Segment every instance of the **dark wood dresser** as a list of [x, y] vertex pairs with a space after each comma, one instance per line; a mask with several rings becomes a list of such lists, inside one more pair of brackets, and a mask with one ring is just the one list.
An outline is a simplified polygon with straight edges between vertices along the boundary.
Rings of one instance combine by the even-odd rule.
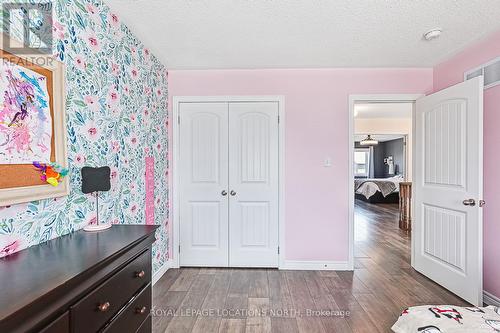
[[152, 289], [151, 247], [155, 239], [154, 233], [158, 226], [134, 225], [115, 225], [110, 229], [96, 233], [80, 231], [41, 244], [0, 259], [0, 333], [29, 332], [58, 333], [121, 332], [151, 332], [151, 317]]

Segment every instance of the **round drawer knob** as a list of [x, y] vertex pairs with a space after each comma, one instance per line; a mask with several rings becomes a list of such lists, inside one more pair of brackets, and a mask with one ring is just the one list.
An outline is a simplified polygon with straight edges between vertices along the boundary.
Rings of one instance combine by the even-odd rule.
[[146, 312], [147, 308], [144, 306], [141, 308], [137, 308], [136, 311], [137, 314], [144, 314]]
[[98, 306], [98, 310], [101, 312], [105, 312], [109, 310], [110, 306], [110, 303], [108, 302], [104, 302], [106, 303], [103, 303]]
[[141, 278], [143, 278], [145, 276], [145, 272], [143, 270], [141, 271], [136, 273], [136, 277]]

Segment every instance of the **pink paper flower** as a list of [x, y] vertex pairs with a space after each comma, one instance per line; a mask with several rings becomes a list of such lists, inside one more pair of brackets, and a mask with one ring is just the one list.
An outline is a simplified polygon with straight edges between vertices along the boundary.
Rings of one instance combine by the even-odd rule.
[[132, 78], [132, 79], [136, 80], [139, 76], [139, 71], [136, 67], [132, 67], [130, 70], [130, 74]]
[[118, 17], [117, 15], [113, 13], [109, 13], [108, 16], [108, 21], [111, 27], [112, 26], [114, 28], [118, 28], [120, 26], [120, 22]]
[[94, 112], [95, 112], [99, 111], [100, 107], [98, 100], [98, 97], [95, 95], [88, 95], [84, 97], [84, 101], [85, 103], [89, 108], [91, 110]]
[[89, 32], [85, 35], [85, 39], [87, 43], [87, 44], [91, 50], [95, 53], [99, 52], [101, 49], [101, 44], [94, 32]]
[[120, 68], [118, 64], [114, 63], [112, 63], [111, 70], [112, 68], [112, 73], [114, 76], [118, 76], [120, 73]]
[[112, 151], [116, 153], [120, 151], [120, 143], [117, 141], [115, 140], [111, 142]]
[[7, 256], [11, 254], [20, 250], [21, 250], [21, 247], [22, 243], [21, 239], [18, 239], [11, 236], [5, 236], [1, 238], [0, 239], [0, 258]]
[[[115, 167], [111, 167], [110, 177], [111, 183], [111, 184], [116, 185], [119, 179], [119, 172], [117, 168]], [[112, 187], [115, 188], [115, 186]]]
[[98, 13], [97, 7], [90, 3], [87, 3], [85, 7], [87, 11], [89, 14], [93, 14], [93, 15]]
[[120, 98], [119, 94], [117, 90], [113, 88], [108, 93], [108, 103], [110, 106], [114, 106], [118, 104], [120, 100]]
[[87, 220], [87, 225], [93, 225], [97, 224], [97, 216], [95, 214], [91, 214]]
[[59, 39], [62, 40], [64, 39], [64, 27], [58, 22], [53, 22], [53, 26], [52, 24], [54, 36]]
[[81, 70], [85, 70], [86, 66], [86, 64], [84, 58], [78, 55], [74, 58], [75, 66]]
[[129, 211], [131, 215], [136, 215], [138, 211], [138, 205], [136, 203], [132, 203], [129, 208]]
[[84, 156], [81, 154], [77, 154], [74, 159], [74, 163], [75, 165], [81, 167], [79, 166], [83, 166], [86, 160], [85, 156]]
[[139, 141], [138, 137], [134, 134], [132, 134], [129, 140], [132, 147], [134, 147], [134, 148], [138, 146], [139, 142]]
[[90, 122], [86, 124], [84, 128], [84, 132], [88, 140], [95, 142], [99, 139], [99, 131], [97, 127], [93, 122]]

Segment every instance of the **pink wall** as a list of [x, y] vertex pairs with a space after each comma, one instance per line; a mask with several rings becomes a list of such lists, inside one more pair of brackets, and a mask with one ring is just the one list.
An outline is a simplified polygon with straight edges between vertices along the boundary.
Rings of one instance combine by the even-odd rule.
[[[484, 196], [487, 203], [484, 209], [484, 289], [500, 298], [500, 261], [497, 257], [500, 253], [500, 243], [498, 239], [500, 232], [500, 193], [497, 186], [500, 182], [500, 178], [498, 165], [500, 161], [498, 150], [500, 139], [500, 85], [486, 90], [484, 96]], [[434, 72], [434, 88], [439, 90], [462, 81], [464, 72], [500, 56], [500, 31], [499, 31], [465, 50], [447, 61], [435, 67]]]
[[[294, 69], [292, 70], [243, 70], [169, 71], [169, 99], [174, 96], [203, 95], [285, 95], [285, 128], [286, 132], [285, 147], [285, 184], [286, 190], [285, 224], [286, 260], [307, 260], [348, 261], [348, 206], [349, 202], [348, 189], [349, 182], [348, 171], [348, 94], [386, 93], [429, 93], [433, 87], [432, 69]], [[333, 166], [329, 168], [322, 167], [326, 156], [333, 157]]]

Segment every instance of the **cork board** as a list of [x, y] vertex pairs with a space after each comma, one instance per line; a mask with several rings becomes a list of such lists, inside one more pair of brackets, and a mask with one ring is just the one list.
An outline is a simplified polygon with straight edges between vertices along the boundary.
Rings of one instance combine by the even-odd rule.
[[[40, 179], [41, 173], [31, 164], [0, 164], [0, 189], [5, 189], [22, 187], [37, 186], [47, 184]], [[51, 146], [51, 151], [50, 162], [56, 162], [55, 126], [54, 101], [54, 89], [53, 74], [51, 70], [44, 68], [33, 63], [28, 60], [9, 53], [0, 49], [0, 56], [3, 61], [7, 61], [31, 70], [45, 77], [47, 81], [47, 89], [49, 96], [49, 105], [51, 116], [52, 125]]]

